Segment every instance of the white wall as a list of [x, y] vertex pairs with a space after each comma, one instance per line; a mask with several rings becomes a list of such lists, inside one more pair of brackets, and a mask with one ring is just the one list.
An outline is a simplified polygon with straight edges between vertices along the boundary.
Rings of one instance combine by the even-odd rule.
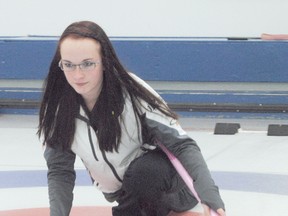
[[209, 37], [259, 37], [261, 33], [288, 34], [288, 0], [80, 0], [82, 1], [64, 0], [0, 0], [0, 36], [20, 36], [35, 35], [56, 36], [60, 35], [66, 26], [72, 22], [80, 20], [93, 20], [102, 26], [109, 36], [163, 36], [198, 37], [202, 36]]

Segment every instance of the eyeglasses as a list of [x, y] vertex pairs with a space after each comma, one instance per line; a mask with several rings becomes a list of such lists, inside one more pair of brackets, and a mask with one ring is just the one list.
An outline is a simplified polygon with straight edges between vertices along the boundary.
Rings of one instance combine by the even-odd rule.
[[95, 69], [96, 65], [101, 63], [100, 62], [100, 61], [95, 62], [93, 61], [85, 61], [79, 64], [73, 64], [73, 63], [60, 60], [58, 66], [60, 67], [62, 71], [70, 72], [75, 71], [77, 66], [79, 67], [81, 71], [90, 71], [94, 69]]

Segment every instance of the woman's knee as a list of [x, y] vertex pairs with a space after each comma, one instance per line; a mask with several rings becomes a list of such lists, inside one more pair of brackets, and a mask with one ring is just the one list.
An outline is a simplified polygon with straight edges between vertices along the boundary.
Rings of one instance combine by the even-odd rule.
[[156, 152], [149, 152], [145, 154], [141, 157], [132, 162], [124, 176], [123, 184], [130, 187], [135, 189], [139, 192], [145, 192], [149, 189], [165, 190], [165, 188], [169, 187], [169, 183], [171, 179], [174, 174], [174, 170], [166, 156], [161, 152], [154, 151]]

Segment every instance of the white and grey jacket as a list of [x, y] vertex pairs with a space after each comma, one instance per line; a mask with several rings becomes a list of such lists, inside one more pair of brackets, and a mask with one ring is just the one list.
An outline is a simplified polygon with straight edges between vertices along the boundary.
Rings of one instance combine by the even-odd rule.
[[[83, 109], [80, 109], [79, 117], [76, 120], [76, 130], [71, 150], [64, 151], [47, 147], [45, 149], [44, 156], [47, 162], [48, 170], [48, 181], [50, 205], [50, 216], [64, 216], [69, 215], [73, 199], [73, 190], [76, 176], [74, 166], [76, 155], [80, 157], [92, 178], [95, 186], [104, 193], [113, 193], [117, 191], [121, 188], [123, 176], [130, 163], [136, 158], [144, 153], [142, 139], [138, 132], [136, 125], [136, 116], [133, 110], [130, 99], [127, 95], [125, 99], [125, 105], [121, 117], [122, 136], [118, 152], [106, 152], [99, 149], [98, 141], [95, 132], [91, 126], [88, 118]], [[143, 102], [141, 111], [142, 119], [145, 123], [150, 135], [156, 138], [160, 141], [181, 161], [183, 165], [194, 180], [194, 186], [202, 202], [207, 204], [214, 209], [224, 208], [224, 205], [220, 197], [218, 189], [211, 177], [209, 171], [198, 146], [187, 134], [180, 126], [177, 121], [163, 114], [159, 111], [151, 108], [147, 103]], [[138, 78], [135, 78], [141, 83], [154, 92], [146, 83]], [[155, 148], [154, 143], [148, 143]]]

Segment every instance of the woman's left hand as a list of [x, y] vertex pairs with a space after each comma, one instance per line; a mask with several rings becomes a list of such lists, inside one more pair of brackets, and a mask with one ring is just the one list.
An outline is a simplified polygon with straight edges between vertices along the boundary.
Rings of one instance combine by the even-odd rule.
[[216, 215], [211, 215], [210, 210], [210, 209], [207, 205], [203, 204], [202, 204], [204, 211], [204, 215], [202, 216], [226, 216], [226, 215], [225, 211], [221, 208], [217, 209], [217, 215], [215, 214]]

